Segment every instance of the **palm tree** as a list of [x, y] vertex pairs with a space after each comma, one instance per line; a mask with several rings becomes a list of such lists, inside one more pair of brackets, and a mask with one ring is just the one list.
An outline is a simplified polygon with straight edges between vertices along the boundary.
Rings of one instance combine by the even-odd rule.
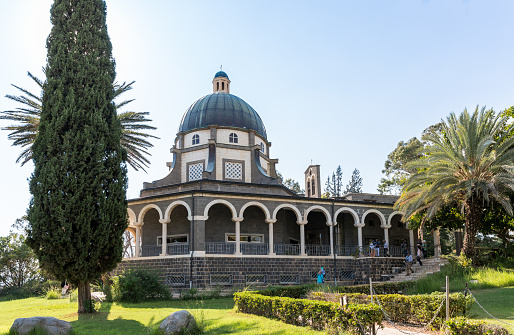
[[453, 112], [442, 125], [440, 131], [430, 131], [421, 138], [427, 142], [421, 157], [411, 162], [409, 167], [414, 168], [416, 172], [411, 175], [405, 184], [403, 192], [396, 204], [397, 208], [405, 213], [403, 220], [407, 220], [417, 213], [426, 210], [426, 218], [431, 219], [445, 204], [458, 203], [465, 217], [465, 233], [463, 247], [464, 254], [470, 258], [474, 257], [475, 238], [480, 225], [484, 206], [492, 200], [498, 201], [511, 216], [512, 208], [507, 192], [514, 189], [514, 138], [508, 134], [514, 129], [513, 124], [509, 124], [507, 116], [501, 115], [496, 116], [492, 109], [486, 111], [484, 106], [481, 110], [477, 107], [471, 116], [466, 109], [457, 117]]
[[[39, 79], [28, 72], [28, 76], [38, 85], [42, 93], [38, 96], [26, 90], [15, 85], [11, 85], [27, 95], [13, 96], [15, 95], [6, 95], [7, 98], [25, 105], [24, 107], [19, 107], [12, 111], [6, 111], [0, 112], [0, 119], [9, 120], [19, 122], [19, 124], [0, 128], [3, 130], [11, 131], [7, 138], [14, 141], [13, 146], [21, 146], [23, 150], [16, 160], [17, 164], [20, 161], [22, 166], [32, 159], [32, 146], [37, 135], [42, 108], [42, 94], [44, 87], [44, 83]], [[158, 137], [149, 134], [144, 131], [153, 130], [157, 128], [146, 124], [152, 120], [146, 118], [149, 112], [134, 112], [130, 111], [122, 112], [118, 112], [122, 107], [133, 101], [133, 99], [124, 101], [115, 105], [122, 128], [121, 146], [127, 151], [127, 163], [137, 171], [141, 169], [146, 172], [145, 167], [149, 167], [150, 162], [146, 156], [151, 154], [146, 150], [154, 146], [146, 139], [153, 138], [158, 139]], [[115, 92], [114, 97], [115, 99], [123, 93], [132, 89], [133, 82], [114, 85]]]

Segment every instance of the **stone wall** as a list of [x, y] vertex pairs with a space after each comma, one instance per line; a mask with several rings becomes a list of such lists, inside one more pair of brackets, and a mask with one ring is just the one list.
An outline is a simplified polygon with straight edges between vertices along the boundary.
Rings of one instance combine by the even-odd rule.
[[[221, 257], [197, 257], [157, 258], [149, 259], [136, 259], [124, 260], [112, 274], [117, 275], [128, 269], [144, 268], [157, 271], [165, 284], [174, 291], [181, 291], [189, 288], [189, 282], [191, 278], [193, 287], [201, 289], [209, 289], [217, 286], [238, 287], [249, 286], [249, 281], [261, 285], [284, 285], [286, 281], [302, 284], [315, 282], [315, 275], [321, 266], [325, 268], [327, 281], [334, 281], [334, 260], [329, 258], [293, 258]], [[367, 258], [340, 258], [336, 260], [336, 271], [339, 283], [350, 284], [361, 284], [368, 283], [370, 277], [375, 281], [382, 281], [382, 275], [391, 274], [393, 266], [400, 266], [404, 263], [403, 258]]]

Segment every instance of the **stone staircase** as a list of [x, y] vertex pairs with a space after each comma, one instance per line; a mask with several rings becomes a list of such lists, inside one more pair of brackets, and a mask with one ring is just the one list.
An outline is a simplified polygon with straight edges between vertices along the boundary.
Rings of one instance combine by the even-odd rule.
[[422, 260], [423, 265], [421, 267], [417, 262], [413, 264], [412, 269], [415, 273], [406, 276], [406, 271], [405, 267], [401, 268], [393, 268], [393, 274], [389, 278], [388, 282], [396, 282], [416, 280], [424, 277], [429, 274], [440, 271], [440, 267], [448, 263], [447, 259], [435, 257]]

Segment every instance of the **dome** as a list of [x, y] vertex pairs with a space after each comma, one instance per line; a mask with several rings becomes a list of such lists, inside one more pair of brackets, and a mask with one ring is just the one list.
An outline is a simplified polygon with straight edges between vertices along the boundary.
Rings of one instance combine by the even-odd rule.
[[267, 139], [266, 131], [263, 123], [260, 117], [257, 113], [250, 105], [240, 98], [232, 94], [220, 92], [215, 92], [199, 99], [191, 105], [185, 113], [179, 127], [179, 132], [184, 132], [213, 125], [250, 129], [254, 130], [263, 137]]
[[229, 79], [227, 74], [223, 71], [219, 71], [215, 74], [214, 78], [222, 77], [226, 77], [225, 78]]

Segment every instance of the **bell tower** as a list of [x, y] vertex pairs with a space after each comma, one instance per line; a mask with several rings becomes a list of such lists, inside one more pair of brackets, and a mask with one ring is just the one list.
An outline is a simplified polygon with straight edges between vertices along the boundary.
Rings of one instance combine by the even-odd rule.
[[213, 93], [219, 92], [226, 93], [230, 93], [230, 85], [231, 81], [229, 79], [227, 74], [223, 71], [218, 71], [215, 75], [215, 76], [212, 82], [213, 84]]
[[310, 165], [305, 172], [305, 196], [309, 198], [321, 198], [320, 174], [320, 165]]

